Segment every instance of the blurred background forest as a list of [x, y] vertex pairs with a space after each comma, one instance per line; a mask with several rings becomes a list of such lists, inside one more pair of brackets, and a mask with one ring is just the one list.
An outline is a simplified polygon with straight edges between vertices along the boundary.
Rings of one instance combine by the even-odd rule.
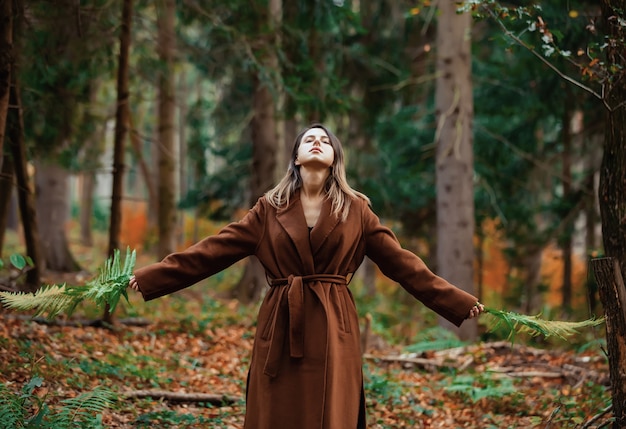
[[[114, 249], [129, 246], [140, 251], [139, 263], [147, 263], [194, 242], [239, 216], [283, 175], [295, 135], [312, 121], [329, 124], [346, 146], [349, 182], [371, 198], [374, 210], [395, 230], [403, 244], [421, 256], [435, 272], [446, 272], [436, 251], [444, 243], [437, 221], [437, 148], [444, 126], [437, 96], [437, 81], [443, 76], [436, 52], [443, 51], [446, 38], [436, 28], [446, 18], [470, 45], [471, 76], [463, 86], [470, 91], [469, 148], [472, 230], [473, 290], [486, 304], [532, 313], [585, 316], [600, 313], [593, 277], [588, 272], [588, 259], [603, 252], [596, 190], [606, 126], [597, 69], [602, 56], [601, 7], [593, 1], [510, 2], [507, 10], [495, 2], [466, 2], [466, 20], [453, 7], [447, 17], [433, 0], [239, 1], [186, 0], [134, 1], [33, 1], [3, 3], [13, 18], [11, 33], [13, 68], [0, 181], [0, 248], [4, 257], [16, 252], [36, 256], [36, 268], [8, 289], [36, 287], [45, 273], [88, 271]], [[254, 261], [244, 261], [220, 278], [219, 291], [244, 302], [257, 302], [266, 280]], [[366, 262], [353, 283], [361, 299], [375, 299], [380, 292], [398, 303], [408, 299]], [[32, 216], [23, 223], [20, 206]], [[31, 189], [21, 199], [19, 189]]]

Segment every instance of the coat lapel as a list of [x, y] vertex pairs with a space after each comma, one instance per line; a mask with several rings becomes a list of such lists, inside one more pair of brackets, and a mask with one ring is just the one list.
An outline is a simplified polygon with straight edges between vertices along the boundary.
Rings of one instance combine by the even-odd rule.
[[289, 235], [297, 250], [303, 265], [305, 272], [300, 274], [314, 274], [314, 265], [308, 229], [301, 204], [299, 191], [293, 195], [289, 205], [283, 209], [278, 211], [276, 217], [278, 221]]
[[311, 232], [310, 240], [310, 244], [312, 251], [312, 255], [315, 255], [330, 234], [339, 222], [339, 217], [331, 213], [332, 207], [332, 201], [325, 199], [322, 206], [320, 216], [317, 223]]

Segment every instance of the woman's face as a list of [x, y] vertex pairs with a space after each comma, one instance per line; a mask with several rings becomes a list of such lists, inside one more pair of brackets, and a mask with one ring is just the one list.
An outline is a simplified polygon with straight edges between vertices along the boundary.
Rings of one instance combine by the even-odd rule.
[[334, 161], [334, 150], [331, 144], [330, 138], [322, 128], [311, 128], [304, 133], [297, 151], [295, 162], [296, 166], [304, 165], [312, 167], [331, 167]]

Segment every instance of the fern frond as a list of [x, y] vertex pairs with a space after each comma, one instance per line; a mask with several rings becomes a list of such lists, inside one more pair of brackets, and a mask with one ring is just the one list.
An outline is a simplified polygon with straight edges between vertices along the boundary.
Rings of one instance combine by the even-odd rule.
[[136, 252], [127, 248], [123, 266], [120, 257], [120, 251], [115, 249], [112, 257], [107, 260], [101, 269], [97, 278], [87, 283], [87, 287], [84, 293], [86, 298], [92, 300], [98, 305], [109, 304], [111, 313], [115, 308], [122, 296], [128, 301], [127, 288], [130, 278], [132, 275], [136, 260]]
[[123, 266], [120, 257], [120, 251], [116, 249], [112, 257], [106, 260], [97, 278], [87, 282], [85, 286], [76, 286], [72, 287], [64, 285], [45, 286], [33, 294], [27, 293], [20, 293], [0, 292], [0, 300], [6, 307], [22, 310], [36, 309], [36, 316], [47, 312], [50, 319], [61, 313], [71, 314], [79, 303], [85, 300], [90, 300], [102, 308], [107, 303], [111, 313], [114, 309], [122, 296], [128, 301], [127, 287], [136, 261], [136, 252], [127, 248], [125, 260]]
[[64, 312], [69, 313], [83, 300], [81, 296], [69, 294], [66, 285], [62, 285], [54, 285], [44, 286], [34, 293], [20, 293], [0, 292], [0, 301], [9, 308], [20, 310], [36, 310], [34, 315], [37, 316], [48, 312], [48, 317], [52, 318], [59, 314]]
[[7, 428], [20, 427], [19, 424], [23, 421], [25, 414], [24, 400], [21, 396], [10, 391], [4, 384], [0, 384], [0, 420]]
[[97, 419], [99, 414], [106, 409], [110, 408], [115, 403], [117, 396], [114, 392], [106, 388], [96, 387], [95, 389], [84, 393], [74, 398], [67, 399], [62, 401], [63, 407], [56, 417], [55, 422], [59, 427], [77, 427], [77, 423], [82, 427], [95, 427], [92, 423]]
[[555, 336], [565, 340], [574, 335], [579, 333], [581, 329], [597, 326], [604, 323], [604, 318], [597, 319], [593, 318], [577, 322], [545, 320], [538, 316], [531, 316], [509, 311], [498, 310], [486, 307], [485, 312], [493, 317], [495, 322], [490, 330], [494, 330], [503, 323], [506, 325], [509, 331], [509, 338], [513, 339], [516, 332], [520, 333], [524, 332], [534, 336], [542, 335], [545, 337]]

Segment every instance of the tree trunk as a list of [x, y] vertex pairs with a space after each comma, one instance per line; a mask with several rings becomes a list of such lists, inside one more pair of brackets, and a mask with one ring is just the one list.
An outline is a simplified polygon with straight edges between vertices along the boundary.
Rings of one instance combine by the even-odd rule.
[[[439, 3], [440, 12], [437, 33], [437, 70], [439, 74], [436, 86], [436, 105], [437, 127], [435, 141], [437, 145], [436, 167], [437, 215], [437, 265], [439, 275], [469, 293], [474, 293], [473, 275], [474, 249], [473, 243], [474, 222], [472, 130], [473, 112], [473, 105], [471, 79], [471, 60], [470, 41], [471, 17], [469, 13], [458, 14], [456, 3], [451, 1], [444, 1]], [[476, 319], [466, 321], [459, 329], [440, 319], [442, 325], [454, 330], [463, 339], [475, 339], [477, 334]]]
[[129, 102], [129, 69], [128, 64], [131, 39], [131, 30], [133, 5], [132, 0], [124, 0], [122, 6], [122, 20], [120, 36], [120, 48], [118, 60], [117, 89], [117, 101], [113, 156], [112, 183], [108, 253], [109, 257], [113, 255], [114, 251], [120, 248], [120, 239], [121, 227], [124, 169], [125, 142], [128, 134]]
[[151, 210], [156, 204], [154, 203], [157, 199], [153, 177], [149, 166], [143, 154], [144, 152], [143, 145], [139, 133], [136, 129], [131, 111], [128, 108], [128, 129], [130, 134], [132, 149], [144, 181], [148, 196], [148, 206]]
[[[270, 90], [260, 82], [257, 82], [257, 87], [254, 98], [255, 114], [251, 124], [253, 145], [253, 164], [251, 178], [251, 196], [250, 205], [254, 204], [259, 197], [273, 186], [275, 162], [278, 147], [275, 129], [274, 101]], [[266, 284], [265, 272], [262, 266], [254, 256], [248, 260], [242, 277], [233, 290], [233, 296], [245, 303], [255, 302], [261, 295], [262, 291]]]
[[[128, 134], [129, 114], [129, 53], [131, 41], [131, 31], [133, 4], [132, 0], [124, 0], [122, 4], [122, 19], [120, 35], [120, 45], [117, 80], [117, 99], [113, 157], [111, 202], [108, 253], [109, 258], [114, 255], [115, 250], [120, 249], [120, 240], [122, 216], [122, 208], [124, 173], [125, 142]], [[102, 319], [104, 323], [114, 324], [114, 317], [106, 303]]]
[[360, 266], [354, 274], [358, 278], [359, 278], [363, 286], [364, 293], [371, 298], [375, 297], [377, 293], [376, 286], [376, 271], [377, 267], [375, 263], [370, 259], [366, 257]]
[[[89, 247], [93, 246], [93, 229], [92, 225], [94, 212], [94, 197], [97, 181], [96, 174], [98, 169], [101, 165], [101, 159], [105, 150], [106, 142], [106, 121], [103, 121], [88, 110], [84, 115], [83, 119], [86, 123], [93, 124], [93, 131], [89, 132], [85, 140], [81, 165], [82, 165], [81, 174], [82, 178], [80, 192], [81, 203], [79, 209], [80, 241], [82, 245]], [[97, 104], [97, 95], [100, 84], [99, 79], [93, 79], [89, 86], [89, 99], [90, 104]]]
[[[572, 238], [574, 222], [570, 221], [565, 225], [560, 244], [562, 252], [563, 267], [562, 298], [562, 311], [569, 314], [572, 308], [572, 263], [573, 242]], [[566, 202], [571, 199], [572, 187], [572, 181], [571, 162], [572, 156], [571, 113], [569, 108], [565, 105], [562, 127], [563, 132], [562, 139], [563, 144], [562, 161], [562, 176], [563, 198]], [[571, 97], [566, 97], [567, 101]]]
[[10, 94], [10, 105], [13, 106], [9, 111], [7, 123], [7, 141], [10, 147], [13, 158], [19, 206], [22, 222], [27, 255], [33, 260], [34, 267], [26, 273], [26, 288], [31, 291], [39, 287], [41, 282], [41, 274], [47, 266], [40, 245], [41, 241], [36, 216], [36, 205], [34, 193], [28, 176], [26, 151], [24, 137], [24, 127], [22, 114], [21, 99], [19, 95], [19, 85], [14, 72]]
[[[606, 93], [606, 101], [608, 106], [603, 156], [600, 173], [599, 196], [604, 248], [606, 256], [616, 258], [622, 279], [626, 277], [626, 143], [626, 108], [623, 103], [626, 98], [626, 81], [623, 70], [626, 66], [626, 45], [624, 41], [626, 30], [623, 25], [624, 15], [624, 1], [610, 0], [602, 0], [603, 21], [607, 35], [607, 69], [615, 73], [608, 82]], [[607, 343], [611, 378], [614, 420], [613, 428], [626, 428], [626, 333], [623, 323], [619, 329], [608, 331], [609, 326], [607, 322]], [[624, 305], [620, 309], [613, 306], [605, 307], [606, 319], [615, 320], [624, 319]], [[608, 301], [615, 301], [615, 294], [610, 290], [605, 290], [607, 284], [599, 284], [600, 296], [613, 296]]]
[[82, 177], [82, 185], [80, 191], [80, 197], [81, 201], [79, 222], [80, 232], [80, 241], [83, 246], [91, 247], [93, 244], [92, 223], [93, 209], [94, 205], [93, 201], [96, 182], [95, 174], [92, 170], [83, 172]]
[[[182, 72], [179, 81], [178, 98], [179, 102], [178, 115], [179, 166], [179, 172], [178, 176], [179, 188], [179, 195], [183, 198], [188, 192], [188, 176], [189, 172], [188, 151], [188, 145], [186, 131], [186, 118], [189, 110], [187, 105], [188, 99], [188, 91], [186, 73]], [[179, 233], [176, 240], [179, 245], [183, 246], [186, 242], [185, 231], [185, 216], [180, 215], [178, 221], [178, 228]]]
[[[256, 200], [273, 186], [277, 155], [280, 146], [277, 138], [275, 102], [271, 88], [256, 75], [255, 80], [255, 88], [253, 104], [254, 115], [251, 122], [251, 131], [253, 148], [252, 161], [250, 205], [254, 204]], [[231, 292], [232, 296], [237, 298], [245, 303], [253, 302], [260, 297], [266, 283], [265, 270], [255, 257], [249, 259], [241, 279]], [[274, 51], [274, 44], [272, 39], [275, 35], [274, 31], [268, 31], [266, 36], [270, 39], [261, 49], [259, 62], [271, 70], [275, 73], [279, 73], [278, 60]], [[272, 0], [264, 16], [272, 29], [276, 29], [280, 0]]]
[[541, 271], [542, 265], [543, 247], [537, 246], [527, 246], [522, 257], [523, 272], [525, 273], [524, 280], [524, 303], [523, 312], [527, 314], [534, 314], [541, 309], [543, 301], [543, 297], [539, 290], [539, 286], [541, 282]]
[[2, 165], [3, 159], [3, 145], [5, 138], [7, 116], [8, 112], [10, 95], [11, 73], [13, 65], [13, 12], [12, 8], [13, 0], [0, 0], [0, 166]]
[[596, 280], [599, 286], [600, 298], [605, 310], [605, 322], [610, 376], [612, 388], [613, 408], [615, 418], [613, 429], [621, 429], [626, 427], [626, 343], [624, 339], [626, 335], [626, 290], [622, 273], [623, 268], [615, 257], [592, 259], [592, 266]]
[[176, 11], [175, 0], [162, 0], [158, 3], [158, 52], [163, 71], [159, 74], [158, 127], [158, 168], [159, 172], [158, 181], [158, 257], [162, 258], [175, 250], [176, 246], [176, 154], [175, 142], [176, 138], [175, 115], [176, 110], [175, 99], [175, 77], [174, 66], [175, 44], [175, 17]]
[[476, 233], [477, 237], [476, 262], [476, 285], [477, 297], [482, 300], [484, 293], [484, 279], [485, 257], [485, 253], [486, 235], [482, 225], [477, 223], [477, 229]]
[[[591, 257], [597, 256], [598, 245], [598, 239], [596, 231], [598, 223], [598, 217], [597, 208], [598, 204], [596, 190], [597, 177], [598, 153], [598, 148], [602, 148], [601, 142], [598, 142], [598, 136], [594, 135], [585, 141], [585, 166], [586, 178], [584, 182], [585, 198], [585, 245], [587, 253]], [[592, 315], [598, 314], [598, 288], [594, 276], [587, 276], [586, 286], [589, 309]]]
[[68, 180], [69, 172], [53, 161], [37, 159], [35, 163], [36, 203], [36, 212], [40, 215], [45, 213], [45, 217], [40, 219], [42, 251], [46, 262], [46, 269], [62, 272], [72, 272], [79, 271], [80, 267], [71, 253], [66, 233], [66, 228], [69, 217], [69, 193]]
[[14, 174], [14, 165], [13, 158], [8, 155], [8, 148], [5, 148], [5, 152], [4, 159], [0, 168], [0, 257], [2, 257], [3, 251], [4, 240], [8, 222], [10, 204], [13, 196]]

